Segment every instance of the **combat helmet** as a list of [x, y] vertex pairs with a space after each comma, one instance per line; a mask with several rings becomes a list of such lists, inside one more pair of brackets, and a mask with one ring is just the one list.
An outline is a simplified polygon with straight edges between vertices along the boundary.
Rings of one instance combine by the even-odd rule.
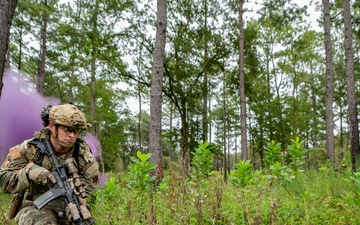
[[61, 105], [57, 105], [53, 106], [49, 105], [45, 107], [41, 115], [41, 117], [43, 121], [44, 126], [46, 126], [50, 123], [57, 125], [61, 125], [71, 127], [76, 127], [84, 130], [91, 127], [91, 124], [87, 123], [87, 121], [84, 113], [75, 106], [71, 104], [63, 104]]

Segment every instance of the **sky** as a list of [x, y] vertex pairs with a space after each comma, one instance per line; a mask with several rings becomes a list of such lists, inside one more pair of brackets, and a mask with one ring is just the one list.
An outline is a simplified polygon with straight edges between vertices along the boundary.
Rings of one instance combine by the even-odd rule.
[[[319, 29], [322, 30], [318, 25], [317, 20], [321, 15], [321, 13], [317, 11], [316, 12], [315, 3], [320, 3], [320, 0], [293, 0], [291, 1], [302, 7], [303, 6], [308, 6], [308, 8], [309, 18], [304, 18], [311, 22], [312, 27], [316, 30], [319, 31]], [[262, 7], [262, 0], [252, 0], [245, 2], [243, 7], [249, 11], [254, 11], [252, 12], [248, 12], [244, 13], [244, 20], [246, 21], [250, 19], [248, 18], [255, 18], [259, 16], [256, 12], [258, 10]]]

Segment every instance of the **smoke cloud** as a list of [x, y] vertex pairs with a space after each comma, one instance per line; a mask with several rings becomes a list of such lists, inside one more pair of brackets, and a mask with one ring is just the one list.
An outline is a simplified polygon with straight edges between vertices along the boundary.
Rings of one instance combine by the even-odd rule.
[[87, 133], [83, 138], [88, 144], [95, 158], [99, 158], [101, 155], [101, 146], [99, 141], [96, 136], [92, 135], [89, 133]]
[[[42, 96], [37, 92], [35, 87], [21, 72], [13, 70], [7, 70], [4, 75], [3, 82], [4, 84], [0, 100], [0, 164], [4, 161], [11, 147], [21, 143], [25, 140], [33, 137], [33, 133], [43, 128], [42, 122], [40, 116], [44, 106], [49, 105], [55, 105], [60, 103], [60, 100], [56, 99], [46, 98]], [[89, 145], [95, 157], [97, 158], [101, 156], [101, 147], [100, 143], [96, 137], [88, 134], [83, 137]], [[100, 176], [100, 185], [103, 185], [107, 178], [108, 174], [102, 173]]]
[[40, 114], [44, 106], [48, 104], [58, 104], [60, 100], [52, 99], [47, 99], [40, 95], [31, 84], [19, 71], [7, 70], [4, 75], [3, 81], [4, 85], [2, 91], [0, 102], [0, 159], [2, 163], [8, 153], [8, 152], [11, 147], [21, 143], [26, 139], [32, 138], [35, 131], [39, 130], [43, 127], [41, 121]]
[[[45, 98], [38, 93], [33, 85], [21, 72], [12, 70], [6, 70], [3, 81], [4, 84], [0, 101], [0, 164], [4, 161], [11, 147], [21, 143], [25, 140], [33, 137], [33, 133], [43, 128], [42, 122], [40, 116], [44, 106], [49, 105], [47, 104], [54, 105], [61, 103], [58, 99]], [[83, 137], [89, 145], [95, 157], [97, 158], [101, 156], [101, 145], [97, 138], [98, 137], [88, 134]]]

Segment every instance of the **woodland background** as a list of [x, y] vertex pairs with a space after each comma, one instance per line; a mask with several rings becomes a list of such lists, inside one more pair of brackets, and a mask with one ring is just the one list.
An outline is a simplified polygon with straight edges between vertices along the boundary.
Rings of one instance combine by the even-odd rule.
[[[212, 164], [212, 170], [220, 171], [226, 183], [228, 175], [240, 168], [269, 169], [276, 180], [292, 180], [294, 171], [332, 171], [324, 173], [332, 176], [333, 170], [346, 169], [357, 170], [357, 158], [360, 153], [357, 112], [359, 89], [360, 3], [356, 1], [310, 1], [321, 15], [317, 21], [311, 20], [307, 4], [301, 6], [295, 1], [288, 0], [256, 1], [206, 1], [183, 0], [166, 2], [166, 42], [162, 66], [163, 80], [161, 87], [163, 97], [160, 106], [163, 113], [150, 115], [149, 111], [156, 46], [156, 20], [159, 15], [155, 1], [127, 1], [77, 0], [66, 2], [49, 0], [37, 1], [18, 1], [10, 30], [9, 49], [6, 53], [6, 67], [18, 69], [31, 79], [35, 89], [42, 95], [56, 97], [62, 102], [72, 102], [85, 112], [90, 122], [96, 121], [90, 132], [100, 140], [102, 152], [101, 163], [103, 171], [118, 173], [134, 170], [130, 157], [136, 157], [139, 151], [143, 153], [154, 152], [150, 147], [150, 123], [152, 116], [161, 116], [161, 148], [155, 163], [162, 165], [165, 170], [172, 169], [181, 171], [182, 176], [194, 173], [194, 158], [200, 142], [211, 152], [214, 160], [204, 159]], [[251, 211], [244, 202], [241, 206], [243, 221], [259, 225], [253, 215], [261, 211]], [[269, 215], [278, 215], [277, 198], [269, 198]], [[294, 166], [291, 172], [279, 175], [288, 168], [278, 167], [278, 176], [274, 175], [277, 167], [270, 168], [280, 162]], [[298, 164], [294, 163], [291, 150], [294, 145], [299, 147]], [[129, 99], [135, 99], [138, 109], [134, 112], [126, 105]], [[273, 180], [267, 176], [254, 175], [262, 185]], [[199, 216], [200, 205], [194, 205], [195, 215]], [[247, 181], [237, 185], [244, 188], [252, 182]], [[343, 225], [358, 218], [345, 218]], [[309, 196], [304, 191], [300, 196], [303, 200]], [[201, 197], [193, 201], [198, 204], [202, 202]], [[210, 202], [208, 206], [217, 206], [216, 202]], [[202, 187], [196, 185], [197, 191], [203, 191]], [[125, 209], [135, 202], [127, 202]], [[154, 215], [150, 204], [149, 215]], [[202, 173], [207, 178], [209, 170]], [[271, 223], [279, 220], [268, 218]], [[196, 176], [199, 182], [204, 177]], [[230, 220], [219, 218], [224, 223]], [[258, 10], [252, 12], [254, 4]], [[269, 161], [271, 151], [274, 157]], [[310, 188], [311, 180], [305, 186]], [[197, 216], [197, 223], [203, 220]]]
[[[138, 151], [149, 152], [149, 106], [152, 62], [155, 36], [156, 4], [152, 1], [79, 1], [63, 2], [47, 0], [43, 1], [19, 1], [13, 18], [6, 66], [20, 70], [32, 79], [37, 90], [44, 95], [59, 98], [61, 102], [73, 102], [85, 112], [90, 122], [98, 121], [91, 132], [99, 138], [102, 146], [105, 171], [127, 169], [129, 158]], [[298, 136], [306, 141], [306, 147], [318, 155], [312, 161], [326, 159], [326, 75], [326, 66], [323, 21], [321, 17], [316, 21], [310, 18], [307, 4], [301, 7], [294, 1], [244, 2], [244, 90], [246, 98], [246, 130], [248, 154], [247, 159], [251, 159], [260, 169], [266, 143], [271, 140], [279, 141], [285, 148], [290, 139]], [[241, 146], [240, 139], [239, 38], [239, 20], [238, 5], [236, 1], [210, 1], [168, 1], [166, 50], [165, 54], [162, 111], [162, 153], [170, 161], [179, 161], [181, 148], [194, 149], [200, 141], [208, 140], [214, 146], [218, 156], [228, 155], [229, 169], [240, 159]], [[330, 2], [331, 33], [333, 56], [333, 128], [335, 135], [336, 156], [330, 156], [338, 161], [349, 147], [349, 127], [345, 61], [343, 10], [341, 1]], [[359, 70], [359, 26], [358, 3], [354, 1], [351, 5], [355, 87], [358, 82]], [[126, 105], [131, 97], [137, 104], [135, 113]], [[323, 9], [321, 2], [312, 1], [320, 13]], [[251, 13], [247, 6], [257, 5], [258, 10]]]

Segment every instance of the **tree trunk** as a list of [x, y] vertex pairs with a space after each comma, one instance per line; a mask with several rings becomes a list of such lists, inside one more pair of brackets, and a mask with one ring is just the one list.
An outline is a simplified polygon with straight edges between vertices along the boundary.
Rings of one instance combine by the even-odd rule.
[[23, 34], [23, 29], [25, 28], [21, 27], [20, 31], [19, 46], [19, 54], [17, 64], [18, 68], [17, 68], [20, 72], [22, 68], [23, 49], [23, 44], [24, 46], [23, 40], [22, 40], [24, 35]]
[[151, 159], [152, 162], [157, 164], [158, 166], [155, 171], [154, 175], [158, 178], [158, 181], [162, 180], [163, 176], [162, 153], [162, 112], [162, 88], [163, 82], [164, 64], [165, 52], [166, 36], [167, 20], [166, 16], [167, 12], [167, 0], [157, 0], [157, 10], [156, 33], [156, 39], [154, 53], [153, 58], [153, 62], [150, 99], [150, 124], [149, 147], [150, 153], [152, 154]]
[[170, 137], [169, 144], [169, 148], [168, 152], [169, 156], [169, 162], [173, 161], [173, 147], [172, 143], [173, 137], [173, 131], [172, 133], [173, 127], [173, 107], [170, 103], [170, 107], [169, 124]]
[[[91, 67], [90, 90], [91, 94], [90, 101], [90, 114], [93, 121], [96, 117], [96, 106], [97, 90], [96, 69], [96, 64], [98, 52], [97, 39], [95, 35], [90, 37], [92, 43], [91, 50]], [[95, 34], [99, 33], [98, 32], [98, 26], [99, 20], [98, 22], [99, 8], [99, 4], [100, 4], [98, 0], [96, 0], [95, 4], [94, 13], [92, 21], [93, 30], [91, 31]], [[97, 136], [98, 134], [98, 129], [97, 124], [94, 124], [93, 128], [91, 131], [93, 135]]]
[[[137, 84], [138, 106], [139, 111], [138, 116], [138, 142], [140, 151], [143, 151], [142, 142], [142, 123], [141, 125], [142, 119], [142, 103], [141, 88], [141, 84], [139, 81]], [[140, 45], [139, 54], [139, 60], [137, 64], [137, 68], [139, 80], [142, 75], [141, 70], [141, 62], [142, 52], [142, 48]]]
[[333, 76], [332, 53], [332, 43], [331, 39], [330, 18], [329, 0], [323, 0], [324, 14], [323, 12], [324, 28], [325, 51], [326, 53], [326, 140], [327, 156], [329, 160], [333, 163], [335, 163], [334, 141], [334, 137], [333, 104]]
[[141, 122], [142, 116], [142, 106], [141, 89], [141, 85], [142, 84], [138, 83], [138, 102], [139, 106], [138, 121], [138, 142], [140, 151], [142, 151], [143, 147], [142, 149], [142, 126]]
[[[206, 142], [208, 139], [208, 104], [208, 75], [206, 71], [204, 72], [203, 87], [203, 105], [202, 118], [203, 132], [202, 136], [203, 142]], [[207, 0], [204, 1], [205, 15], [204, 28], [205, 32], [204, 37], [204, 60], [206, 64], [207, 62], [208, 56], [208, 52], [207, 33], [208, 33], [207, 30]]]
[[238, 4], [239, 8], [239, 77], [240, 87], [239, 85], [240, 91], [240, 103], [241, 109], [240, 113], [241, 133], [241, 139], [242, 159], [244, 162], [248, 159], [247, 146], [246, 124], [246, 105], [245, 90], [244, 63], [244, 39], [243, 18], [243, 0], [239, 0]]
[[6, 54], [9, 47], [10, 28], [12, 23], [12, 19], [18, 2], [17, 0], [0, 0], [0, 53], [0, 99], [1, 97], [2, 90], [3, 84], [3, 79], [5, 68]]
[[354, 82], [354, 76], [353, 65], [354, 67], [352, 48], [352, 28], [351, 23], [350, 4], [349, 0], [343, 0], [343, 10], [344, 22], [345, 44], [345, 53], [346, 75], [347, 90], [348, 106], [348, 113], [350, 129], [350, 145], [351, 151], [352, 167], [353, 171], [356, 171], [357, 163], [357, 159], [360, 153], [359, 144], [359, 137], [358, 124], [356, 102], [356, 96]]
[[6, 61], [5, 65], [5, 69], [9, 69], [11, 67], [10, 63], [11, 61], [10, 46], [10, 39], [9, 42], [8, 46], [9, 46], [6, 53], [5, 60]]
[[226, 115], [227, 111], [226, 102], [226, 97], [227, 99], [226, 92], [225, 78], [224, 76], [223, 95], [223, 139], [223, 164], [224, 178], [224, 182], [227, 182], [228, 179], [227, 174], [227, 153], [226, 136]]
[[[44, 91], [45, 73], [45, 62], [46, 58], [47, 42], [47, 30], [48, 16], [48, 12], [43, 11], [42, 22], [41, 35], [40, 54], [39, 61], [37, 78], [36, 87], [37, 91], [42, 95], [44, 95]], [[48, 5], [47, 0], [44, 0], [43, 4], [45, 9], [47, 9]]]
[[181, 171], [183, 180], [185, 181], [186, 177], [187, 177], [190, 164], [190, 149], [188, 141], [188, 129], [187, 116], [186, 118], [187, 112], [185, 102], [182, 102], [182, 111], [180, 111], [181, 123], [181, 127], [180, 131], [181, 135], [180, 151], [181, 157]]

